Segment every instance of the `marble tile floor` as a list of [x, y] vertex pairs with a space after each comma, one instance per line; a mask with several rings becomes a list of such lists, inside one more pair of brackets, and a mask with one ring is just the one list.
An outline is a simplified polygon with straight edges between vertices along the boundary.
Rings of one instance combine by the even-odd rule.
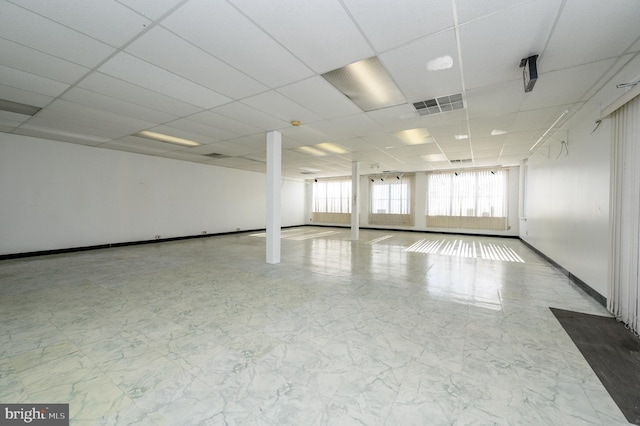
[[302, 227], [283, 230], [281, 264], [266, 265], [264, 235], [247, 233], [136, 246], [0, 261], [0, 403], [70, 403], [71, 425], [624, 425], [628, 423], [548, 307], [606, 315], [606, 310], [518, 240], [510, 239], [361, 229], [359, 242], [351, 242], [349, 229]]

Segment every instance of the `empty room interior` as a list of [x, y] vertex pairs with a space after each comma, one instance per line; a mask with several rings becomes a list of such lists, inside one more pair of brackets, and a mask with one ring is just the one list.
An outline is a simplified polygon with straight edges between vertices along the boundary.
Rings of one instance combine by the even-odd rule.
[[610, 348], [617, 343], [609, 332], [575, 337], [561, 318], [572, 317], [589, 330], [591, 320], [619, 326], [637, 343], [639, 326], [640, 199], [640, 2], [636, 0], [418, 0], [380, 1], [124, 0], [50, 1], [0, 0], [0, 405], [0, 424], [13, 424], [56, 404], [67, 405], [66, 420], [72, 425], [617, 425], [638, 424], [640, 365], [624, 367], [621, 377], [606, 373], [621, 362], [606, 357], [602, 374], [581, 345]]

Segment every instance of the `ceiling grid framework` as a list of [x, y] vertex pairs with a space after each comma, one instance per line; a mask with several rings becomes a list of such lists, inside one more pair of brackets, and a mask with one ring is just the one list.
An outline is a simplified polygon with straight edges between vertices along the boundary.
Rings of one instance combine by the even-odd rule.
[[[259, 172], [265, 172], [266, 132], [276, 130], [283, 134], [283, 175], [298, 178], [350, 175], [352, 161], [360, 161], [363, 175], [388, 170], [407, 172], [518, 164], [532, 154], [529, 149], [566, 109], [568, 113], [556, 126], [560, 127], [605, 84], [626, 64], [640, 59], [640, 2], [633, 0], [546, 0], [530, 1], [448, 0], [391, 2], [351, 0], [327, 0], [256, 2], [249, 0], [165, 0], [151, 3], [126, 0], [48, 1], [0, 0], [0, 106], [23, 104], [33, 107], [18, 111], [0, 110], [0, 131], [110, 149]], [[404, 98], [398, 105], [365, 111], [326, 80], [322, 75], [372, 57], [377, 59]], [[520, 59], [539, 54], [537, 82], [533, 91], [524, 94]], [[435, 106], [418, 103], [458, 95], [462, 100], [462, 109], [439, 107], [436, 114], [419, 113]], [[194, 141], [194, 147], [144, 138], [144, 131]]]

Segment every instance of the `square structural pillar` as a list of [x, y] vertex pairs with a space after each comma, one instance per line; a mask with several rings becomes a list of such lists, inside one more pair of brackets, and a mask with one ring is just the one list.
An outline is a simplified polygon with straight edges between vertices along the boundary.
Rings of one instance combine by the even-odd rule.
[[267, 209], [266, 232], [266, 262], [270, 264], [276, 264], [280, 263], [281, 249], [281, 175], [281, 158], [282, 154], [281, 145], [281, 133], [276, 131], [267, 132]]
[[357, 161], [352, 161], [352, 184], [351, 219], [351, 240], [355, 241], [359, 239], [359, 208], [360, 188], [359, 165]]

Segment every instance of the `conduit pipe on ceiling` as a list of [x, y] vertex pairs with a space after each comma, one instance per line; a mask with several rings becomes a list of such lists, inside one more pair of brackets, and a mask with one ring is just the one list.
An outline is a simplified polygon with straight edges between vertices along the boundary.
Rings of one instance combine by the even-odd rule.
[[554, 122], [543, 134], [529, 150], [530, 152], [534, 150], [537, 146], [547, 135], [556, 125], [566, 114], [568, 114], [569, 110], [564, 110], [563, 112]]

